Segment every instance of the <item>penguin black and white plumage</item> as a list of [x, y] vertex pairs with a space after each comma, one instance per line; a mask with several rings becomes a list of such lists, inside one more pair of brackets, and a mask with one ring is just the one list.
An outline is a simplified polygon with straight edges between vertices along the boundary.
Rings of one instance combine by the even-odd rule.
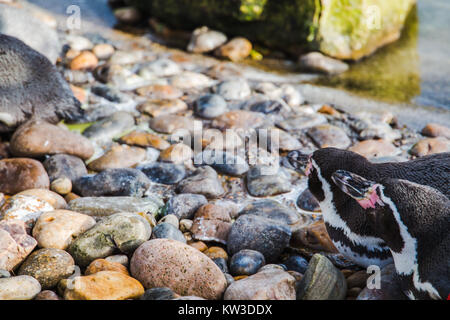
[[324, 148], [316, 151], [310, 155], [304, 155], [298, 151], [293, 151], [288, 154], [288, 160], [291, 165], [298, 170], [302, 170], [306, 164], [305, 173], [308, 177], [308, 186], [311, 192], [319, 202], [327, 231], [336, 248], [345, 256], [357, 264], [366, 267], [370, 265], [377, 265], [381, 267], [393, 262], [389, 248], [383, 239], [379, 238], [375, 232], [368, 223], [367, 218], [363, 213], [364, 209], [349, 196], [338, 188], [332, 180], [332, 174], [338, 170], [347, 170], [373, 181], [378, 181], [388, 178], [402, 179], [425, 185], [431, 186], [450, 198], [450, 153], [440, 153], [405, 162], [381, 163], [372, 163], [362, 156], [354, 152], [332, 148]]
[[394, 179], [385, 179], [375, 182], [346, 171], [340, 170], [333, 174], [333, 181], [344, 192], [356, 200], [364, 209], [363, 213], [372, 229], [385, 241], [392, 254], [397, 275], [403, 292], [411, 299], [446, 299], [450, 294], [450, 201], [446, 195], [431, 187], [417, 184], [406, 180]]

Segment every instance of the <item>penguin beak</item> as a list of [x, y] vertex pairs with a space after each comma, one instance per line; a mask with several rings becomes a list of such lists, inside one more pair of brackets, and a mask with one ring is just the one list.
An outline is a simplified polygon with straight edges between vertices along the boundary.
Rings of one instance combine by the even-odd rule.
[[299, 151], [295, 150], [297, 151], [290, 151], [286, 157], [289, 164], [292, 167], [296, 170], [302, 172], [307, 176], [309, 175], [311, 170], [312, 164], [310, 160], [310, 155], [304, 154]]
[[377, 192], [377, 188], [381, 186], [376, 183], [353, 173], [343, 170], [339, 170], [332, 174], [332, 179], [337, 186], [345, 193], [356, 200], [364, 209], [371, 208], [375, 208], [377, 202], [380, 206], [384, 206], [384, 204], [379, 197]]

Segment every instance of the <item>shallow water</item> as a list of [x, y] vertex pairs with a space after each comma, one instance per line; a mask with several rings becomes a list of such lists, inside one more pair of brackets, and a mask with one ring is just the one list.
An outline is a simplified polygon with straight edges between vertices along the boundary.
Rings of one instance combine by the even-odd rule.
[[[338, 92], [331, 90], [324, 90], [330, 101], [322, 101], [361, 110], [376, 112], [380, 110], [391, 110], [404, 123], [418, 128], [427, 122], [433, 121], [445, 124], [450, 122], [450, 54], [450, 33], [450, 20], [447, 16], [450, 12], [450, 3], [446, 0], [419, 0], [417, 9], [411, 13], [406, 27], [400, 40], [379, 50], [372, 56], [351, 65], [350, 71], [336, 77], [321, 77], [314, 82], [309, 75], [295, 75], [295, 64], [288, 61], [265, 60], [261, 63], [250, 62], [250, 65], [280, 74], [290, 79], [295, 79], [342, 90]], [[70, 5], [78, 5], [81, 9], [82, 26], [81, 32], [110, 32], [116, 21], [106, 0], [30, 0], [28, 1], [48, 10], [58, 16], [60, 25], [64, 28], [67, 8]], [[309, 96], [306, 92], [306, 98], [314, 101], [316, 93]], [[379, 103], [359, 99], [362, 98], [376, 99]], [[345, 91], [357, 95], [346, 95]]]

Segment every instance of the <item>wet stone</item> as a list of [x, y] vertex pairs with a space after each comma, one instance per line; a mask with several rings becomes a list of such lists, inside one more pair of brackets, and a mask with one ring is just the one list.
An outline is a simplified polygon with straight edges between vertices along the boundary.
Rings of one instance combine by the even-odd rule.
[[303, 226], [299, 229], [294, 231], [292, 235], [291, 245], [294, 247], [306, 247], [315, 250], [335, 253], [339, 252], [335, 247], [329, 236], [323, 221], [317, 221], [313, 223], [306, 226]]
[[240, 176], [246, 173], [250, 169], [245, 159], [237, 155], [227, 152], [221, 150], [213, 149], [209, 149], [197, 154], [194, 158], [194, 163], [197, 165], [209, 165], [219, 172], [227, 175], [234, 176]]
[[253, 112], [244, 110], [233, 110], [225, 113], [214, 119], [212, 126], [221, 130], [228, 129], [245, 129], [256, 128], [263, 125], [265, 119], [263, 114], [257, 112]]
[[227, 244], [227, 238], [231, 228], [231, 219], [228, 211], [225, 207], [213, 204], [207, 204], [199, 208], [196, 212], [191, 230], [194, 239], [204, 241], [215, 241], [223, 244]]
[[230, 264], [230, 272], [233, 276], [246, 275], [252, 275], [258, 272], [258, 271], [265, 263], [264, 256], [260, 252], [253, 250], [244, 249], [234, 254], [231, 259]]
[[255, 215], [273, 220], [288, 225], [292, 225], [297, 224], [300, 220], [300, 216], [295, 211], [284, 205], [274, 200], [267, 199], [263, 200], [260, 200], [253, 202], [245, 207], [239, 213], [240, 216], [246, 214], [250, 214]]
[[179, 98], [183, 96], [183, 92], [179, 89], [169, 85], [162, 85], [156, 84], [137, 89], [137, 93], [140, 95], [152, 100], [171, 100]]
[[103, 217], [122, 212], [141, 213], [156, 215], [161, 207], [164, 206], [164, 202], [158, 197], [154, 196], [142, 198], [130, 197], [80, 197], [69, 202], [69, 206], [70, 210], [86, 214], [87, 215], [97, 217]]
[[217, 117], [221, 115], [227, 111], [227, 104], [225, 100], [220, 95], [214, 94], [208, 94], [203, 96], [202, 96], [195, 101], [194, 108], [195, 113], [200, 117], [208, 119], [212, 119]]
[[442, 137], [438, 137], [434, 138], [426, 138], [421, 140], [413, 146], [409, 152], [413, 155], [420, 157], [432, 154], [447, 152], [450, 152], [450, 140]]
[[224, 194], [225, 192], [217, 174], [215, 170], [209, 166], [204, 166], [199, 168], [191, 175], [178, 183], [176, 190], [179, 193], [188, 193], [201, 194], [208, 198], [218, 198]]
[[21, 266], [18, 272], [18, 275], [28, 275], [38, 280], [43, 289], [48, 289], [56, 286], [60, 280], [67, 278], [72, 275], [75, 269], [73, 258], [65, 251], [59, 249], [49, 248], [41, 249], [34, 252], [29, 256]]
[[170, 162], [179, 164], [184, 163], [190, 160], [193, 156], [193, 152], [191, 148], [185, 144], [183, 143], [177, 143], [172, 145], [160, 153], [160, 158], [159, 156], [160, 161]]
[[170, 288], [164, 287], [157, 287], [155, 288], [151, 288], [145, 291], [145, 292], [140, 298], [140, 300], [171, 300], [175, 299], [179, 297], [179, 295], [173, 292]]
[[426, 136], [431, 137], [443, 137], [449, 139], [450, 139], [450, 128], [445, 126], [433, 123], [429, 123], [422, 129], [421, 133]]
[[271, 262], [275, 261], [289, 244], [291, 236], [291, 230], [287, 225], [279, 223], [273, 220], [251, 214], [246, 214], [240, 216], [233, 224], [227, 240], [227, 250], [232, 255], [243, 249], [249, 249], [257, 251], [263, 254], [267, 262]]
[[157, 135], [142, 131], [134, 131], [122, 137], [119, 140], [119, 142], [134, 146], [145, 147], [152, 147], [159, 150], [163, 150], [169, 147], [171, 145], [167, 141]]
[[175, 184], [182, 180], [186, 175], [186, 171], [184, 166], [176, 164], [161, 162], [157, 162], [155, 163], [147, 164], [139, 166], [135, 169], [142, 171], [151, 181], [158, 183], [166, 184], [170, 185]]
[[283, 263], [289, 271], [295, 271], [301, 274], [305, 273], [308, 267], [308, 262], [304, 257], [296, 255], [293, 255], [283, 261]]
[[45, 291], [41, 291], [35, 298], [35, 300], [61, 300], [61, 299], [54, 291], [48, 290], [43, 290]]
[[163, 211], [164, 211], [166, 215], [171, 214], [177, 216], [180, 220], [185, 219], [192, 219], [194, 216], [197, 210], [208, 202], [205, 196], [199, 194], [181, 193], [183, 194], [176, 195], [169, 199], [165, 206]]
[[152, 239], [156, 239], [160, 238], [171, 239], [186, 243], [186, 240], [181, 231], [171, 224], [166, 222], [164, 222], [159, 224], [153, 228]]
[[234, 62], [240, 61], [240, 60], [244, 59], [249, 56], [252, 49], [252, 45], [250, 41], [245, 38], [241, 37], [236, 37], [231, 40], [227, 43], [216, 50], [215, 54], [220, 57], [225, 57], [229, 59]]
[[394, 264], [389, 264], [381, 270], [380, 280], [381, 278], [380, 289], [370, 289], [366, 287], [363, 289], [357, 297], [357, 300], [408, 300], [402, 289], [398, 280]]
[[254, 112], [258, 112], [266, 114], [278, 114], [284, 107], [284, 105], [278, 101], [274, 100], [264, 100], [266, 101], [261, 101], [254, 103], [250, 106], [250, 110]]
[[187, 110], [188, 106], [185, 102], [179, 99], [174, 99], [172, 100], [150, 100], [144, 103], [138, 107], [138, 110], [142, 112], [150, 115], [153, 117], [158, 117], [158, 116], [174, 114]]
[[165, 223], [171, 224], [173, 226], [177, 229], [179, 229], [179, 219], [173, 214], [168, 214], [170, 215], [166, 215], [159, 220], [158, 223], [158, 224]]
[[129, 275], [127, 268], [123, 265], [119, 263], [106, 260], [107, 259], [97, 259], [93, 261], [92, 261], [86, 269], [85, 271], [85, 275], [89, 275], [94, 274], [101, 271], [112, 271], [119, 272], [125, 275]]
[[247, 186], [249, 193], [253, 196], [258, 197], [271, 196], [280, 194], [285, 193], [291, 191], [290, 175], [285, 169], [265, 166], [255, 166], [250, 169], [247, 173], [246, 180], [247, 178]]
[[76, 193], [86, 197], [113, 196], [127, 196], [142, 197], [147, 189], [150, 187], [151, 182], [144, 173], [136, 169], [107, 169], [95, 175], [87, 175], [76, 180], [73, 186]]
[[297, 206], [301, 209], [306, 211], [315, 212], [320, 212], [321, 210], [318, 200], [315, 198], [309, 189], [305, 189], [299, 196], [297, 199]]
[[214, 258], [213, 261], [220, 269], [224, 274], [228, 273], [228, 269], [227, 262], [224, 258]]

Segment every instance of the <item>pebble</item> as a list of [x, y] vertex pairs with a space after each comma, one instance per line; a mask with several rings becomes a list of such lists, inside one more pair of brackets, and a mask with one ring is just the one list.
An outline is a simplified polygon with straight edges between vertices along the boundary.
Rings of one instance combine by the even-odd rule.
[[220, 57], [225, 57], [229, 59], [234, 62], [242, 60], [249, 56], [252, 49], [252, 43], [245, 38], [241, 37], [236, 37], [231, 40], [227, 43], [218, 48], [215, 52], [216, 55]]
[[145, 149], [137, 147], [131, 147], [127, 145], [123, 145], [115, 144], [102, 156], [89, 163], [88, 168], [91, 170], [99, 172], [107, 169], [130, 168], [135, 166], [141, 162], [146, 158], [146, 153]]
[[361, 270], [361, 271], [356, 272], [346, 278], [348, 288], [354, 288], [356, 287], [361, 288], [365, 288], [367, 284], [367, 280], [371, 274], [369, 273], [365, 270]]
[[299, 208], [306, 211], [313, 212], [320, 212], [321, 210], [320, 205], [318, 201], [311, 192], [308, 188], [301, 193], [297, 199], [296, 203]]
[[150, 147], [154, 148], [158, 150], [162, 150], [167, 149], [171, 144], [165, 140], [157, 135], [142, 131], [134, 131], [122, 137], [119, 140], [119, 142], [127, 144], [133, 146], [146, 147]]
[[305, 273], [308, 267], [308, 262], [304, 257], [297, 255], [292, 255], [287, 258], [287, 259], [283, 261], [283, 263], [286, 267], [288, 271], [294, 271], [303, 274]]
[[134, 24], [139, 22], [142, 18], [141, 12], [135, 8], [133, 7], [124, 7], [114, 10], [114, 15], [117, 20], [122, 23], [127, 24]]
[[179, 129], [183, 129], [189, 131], [189, 132], [194, 131], [194, 119], [181, 116], [173, 115], [162, 115], [151, 119], [150, 123], [150, 127], [154, 130], [161, 133], [168, 134], [172, 134]]
[[336, 253], [338, 252], [331, 240], [326, 229], [325, 225], [323, 221], [316, 221], [311, 224], [304, 226], [297, 230], [293, 233], [292, 238], [291, 244], [295, 247], [307, 247], [318, 251], [322, 251]]
[[204, 53], [212, 51], [220, 46], [225, 43], [227, 39], [226, 35], [219, 31], [211, 30], [206, 27], [202, 27], [194, 30], [191, 37], [190, 41], [187, 47], [187, 51], [197, 53]]
[[180, 231], [185, 232], [187, 232], [191, 230], [193, 223], [193, 221], [189, 219], [181, 219], [179, 223], [179, 227]]
[[5, 204], [1, 207], [0, 214], [0, 218], [4, 220], [8, 220], [12, 219], [24, 221], [28, 231], [32, 228], [35, 222], [42, 213], [48, 211], [53, 211], [54, 209], [49, 203], [34, 196], [16, 195], [6, 200]]
[[420, 157], [433, 154], [445, 152], [450, 152], [450, 140], [442, 137], [438, 137], [434, 138], [426, 138], [421, 140], [414, 145], [410, 150], [410, 154]]
[[30, 189], [26, 190], [16, 194], [16, 196], [30, 196], [35, 197], [50, 204], [54, 209], [65, 209], [67, 206], [65, 199], [58, 194], [54, 192], [47, 189]]
[[109, 60], [109, 64], [113, 66], [116, 65], [127, 65], [134, 64], [142, 62], [145, 58], [146, 54], [143, 50], [136, 50], [128, 51], [116, 50], [112, 57]]
[[268, 151], [272, 150], [291, 151], [300, 149], [302, 146], [298, 139], [297, 139], [285, 131], [275, 128], [268, 129], [258, 129], [258, 136], [260, 147], [263, 141]]
[[10, 149], [13, 155], [17, 157], [34, 157], [39, 158], [48, 155], [63, 153], [73, 155], [83, 159], [88, 159], [93, 155], [94, 151], [93, 147], [90, 141], [78, 134], [56, 125], [51, 124], [41, 120], [33, 120], [21, 125], [15, 132], [11, 139]]
[[408, 300], [408, 299], [401, 288], [395, 268], [394, 264], [389, 264], [381, 270], [380, 278], [381, 282], [380, 285], [380, 289], [370, 289], [366, 287], [363, 289], [357, 297], [357, 300]]
[[265, 199], [252, 202], [246, 206], [239, 212], [239, 216], [246, 214], [250, 214], [255, 215], [276, 221], [285, 224], [289, 226], [295, 225], [301, 222], [301, 218], [297, 212], [281, 203], [274, 200], [269, 199]]
[[173, 99], [171, 100], [150, 100], [140, 105], [138, 108], [139, 111], [148, 114], [153, 117], [156, 117], [164, 115], [176, 114], [187, 110], [188, 108], [187, 104], [183, 100], [177, 99]]
[[336, 147], [334, 148], [345, 149], [350, 146], [351, 142], [344, 130], [338, 127], [332, 125], [326, 124], [322, 124], [324, 125], [315, 126], [307, 130], [307, 134], [319, 148]]
[[243, 110], [232, 110], [234, 111], [229, 111], [215, 118], [212, 123], [212, 126], [221, 130], [230, 129], [245, 129], [256, 128], [263, 125], [265, 119], [263, 114], [258, 112], [254, 112]]
[[142, 197], [146, 191], [150, 186], [151, 182], [144, 173], [136, 169], [124, 168], [122, 169], [107, 169], [95, 175], [88, 175], [77, 179], [73, 185], [73, 187], [76, 193], [84, 197], [115, 196], [125, 196]]
[[285, 271], [276, 269], [269, 269], [267, 270], [263, 270], [255, 274], [230, 284], [225, 293], [224, 300], [296, 300], [295, 282], [295, 278]]
[[426, 136], [431, 137], [443, 137], [449, 139], [450, 139], [450, 128], [445, 126], [433, 123], [429, 123], [422, 129], [421, 133]]
[[57, 193], [62, 195], [66, 195], [71, 192], [72, 188], [72, 183], [70, 179], [66, 177], [62, 177], [52, 181], [50, 186], [51, 190]]
[[261, 267], [265, 265], [265, 258], [260, 252], [253, 250], [244, 249], [234, 254], [231, 259], [230, 264], [230, 272], [233, 276], [246, 275], [250, 276], [256, 273]]
[[212, 198], [212, 199], [221, 197], [225, 192], [217, 174], [215, 170], [209, 166], [204, 166], [199, 168], [190, 176], [184, 179], [177, 184], [176, 191], [179, 193], [188, 193], [201, 194], [208, 198]]
[[147, 64], [139, 70], [139, 75], [144, 78], [149, 79], [155, 76], [158, 77], [169, 77], [181, 73], [182, 70], [180, 66], [171, 59], [162, 58], [151, 62]]
[[0, 269], [0, 278], [7, 278], [11, 277], [10, 271], [9, 273], [8, 271], [4, 269]]
[[231, 176], [240, 176], [244, 174], [249, 170], [249, 166], [244, 158], [229, 152], [224, 151], [217, 149], [208, 149], [194, 156], [194, 164], [199, 165], [208, 165], [212, 167], [219, 172]]
[[40, 162], [32, 159], [24, 158], [13, 158], [11, 159], [6, 159], [0, 160], [0, 192], [11, 195], [15, 194], [28, 189], [41, 188], [48, 189], [50, 184], [49, 178], [44, 168]]
[[68, 34], [65, 38], [67, 42], [67, 43], [72, 50], [78, 51], [91, 50], [94, 46], [92, 42], [87, 38], [82, 36], [72, 34]]
[[228, 273], [229, 272], [228, 270], [227, 261], [223, 258], [215, 258], [211, 260], [220, 268], [220, 269], [224, 274], [224, 275]]
[[359, 142], [353, 146], [348, 149], [349, 150], [357, 153], [367, 158], [389, 157], [398, 155], [400, 152], [391, 142], [381, 139], [379, 140], [367, 140]]
[[283, 168], [278, 168], [278, 171], [275, 167], [263, 166], [258, 165], [251, 168], [247, 173], [247, 186], [249, 193], [253, 196], [258, 197], [271, 196], [280, 194], [285, 193], [291, 191], [292, 187], [290, 181], [290, 174]]
[[48, 157], [43, 163], [44, 167], [48, 174], [50, 181], [53, 181], [60, 178], [68, 178], [73, 183], [77, 179], [87, 174], [87, 170], [83, 160], [77, 157], [71, 155], [63, 154], [59, 154]]
[[24, 275], [6, 278], [0, 278], [0, 300], [31, 300], [39, 294], [41, 290], [41, 286], [38, 281], [34, 278], [30, 276]]
[[297, 299], [304, 300], [342, 300], [346, 297], [347, 289], [347, 284], [344, 276], [340, 270], [335, 267], [325, 256], [318, 254], [314, 254], [309, 263], [308, 269], [300, 282], [297, 292]]
[[212, 119], [217, 117], [225, 113], [228, 109], [226, 101], [220, 95], [214, 94], [206, 94], [197, 99], [194, 104], [194, 110], [196, 115], [203, 118], [208, 119]]
[[143, 198], [129, 197], [80, 197], [69, 202], [69, 209], [78, 212], [95, 217], [105, 217], [113, 214], [122, 212], [141, 213], [145, 213], [153, 215], [156, 215], [162, 206], [164, 206], [164, 202], [159, 197], [153, 196]]
[[181, 296], [173, 292], [170, 288], [164, 287], [158, 287], [156, 288], [151, 288], [145, 291], [144, 295], [141, 296], [140, 300], [172, 300], [177, 298]]
[[99, 62], [97, 57], [96, 56], [96, 55], [89, 51], [83, 51], [70, 62], [70, 69], [73, 70], [91, 70], [96, 68]]
[[113, 46], [109, 44], [105, 43], [100, 43], [102, 44], [98, 44], [93, 47], [92, 51], [96, 56], [99, 60], [107, 60], [114, 54], [115, 50]]
[[172, 214], [168, 214], [161, 218], [158, 222], [158, 224], [164, 223], [168, 223], [172, 225], [177, 229], [179, 229], [180, 223], [179, 225], [179, 221], [176, 215]]
[[58, 210], [54, 211], [51, 211], [41, 214], [37, 220], [32, 232], [33, 237], [37, 240], [39, 248], [53, 248], [63, 250], [65, 250], [75, 238], [95, 225], [95, 221], [92, 217], [77, 212], [66, 210]]
[[178, 164], [159, 162], [155, 162], [157, 163], [145, 164], [137, 167], [137, 169], [143, 172], [151, 181], [164, 184], [171, 185], [175, 184], [182, 180], [186, 175], [186, 171], [184, 166]]
[[85, 275], [90, 275], [103, 271], [110, 271], [119, 272], [125, 275], [129, 276], [129, 272], [125, 266], [119, 263], [110, 261], [105, 259], [97, 259], [93, 261], [87, 267], [85, 271]]
[[277, 122], [278, 126], [283, 129], [290, 132], [298, 132], [309, 128], [327, 123], [327, 119], [324, 115], [320, 114], [303, 114], [305, 115], [294, 116]]
[[251, 90], [246, 80], [240, 78], [240, 79], [227, 80], [222, 82], [215, 87], [215, 92], [226, 100], [241, 100], [246, 98], [250, 96]]
[[190, 160], [193, 156], [193, 152], [191, 148], [185, 144], [183, 143], [178, 143], [172, 145], [160, 153], [160, 158], [159, 156], [160, 161], [171, 162], [171, 163], [180, 164], [184, 163]]
[[[14, 219], [10, 220], [0, 220], [0, 270], [12, 271], [33, 251], [37, 244], [36, 240], [32, 237], [28, 235], [23, 221]], [[0, 281], [5, 277], [1, 276]]]
[[84, 136], [88, 138], [92, 141], [99, 143], [109, 143], [114, 137], [122, 135], [126, 131], [130, 129], [134, 126], [135, 122], [133, 117], [129, 112], [119, 111], [108, 117], [100, 121], [96, 122], [86, 129], [83, 133]]
[[41, 291], [34, 299], [35, 300], [50, 300], [48, 301], [57, 300], [62, 300], [54, 291], [48, 290], [43, 290], [45, 291]]
[[45, 248], [33, 252], [23, 263], [18, 271], [18, 275], [27, 275], [32, 277], [39, 281], [42, 289], [49, 289], [55, 287], [60, 280], [67, 278], [72, 275], [75, 269], [74, 261], [70, 254], [63, 250], [52, 248]]
[[228, 255], [226, 251], [221, 247], [216, 246], [212, 246], [203, 251], [203, 253], [213, 260], [216, 259], [222, 259], [226, 261], [228, 260]]
[[152, 239], [160, 239], [164, 238], [167, 239], [171, 239], [185, 243], [187, 242], [181, 231], [177, 228], [171, 224], [166, 222], [159, 223], [159, 224], [153, 228]]
[[179, 98], [183, 96], [183, 92], [179, 89], [175, 87], [168, 85], [162, 85], [156, 84], [137, 89], [137, 93], [141, 96], [143, 96], [151, 100], [171, 100]]
[[73, 279], [70, 286], [67, 287], [64, 293], [64, 300], [120, 300], [137, 299], [144, 294], [144, 288], [137, 280], [120, 272], [110, 271], [101, 271], [91, 275], [78, 277]]
[[251, 214], [246, 214], [240, 216], [232, 225], [231, 230], [228, 236], [227, 245], [227, 252], [232, 255], [243, 249], [249, 249], [257, 251], [263, 254], [267, 262], [271, 262], [275, 261], [289, 244], [291, 236], [291, 231], [288, 226], [270, 219]]
[[176, 216], [180, 221], [180, 225], [182, 220], [193, 219], [196, 212], [199, 208], [208, 203], [208, 201], [204, 195], [198, 194], [183, 193], [174, 196], [169, 199], [164, 207], [163, 212], [167, 215], [172, 214]]
[[209, 87], [213, 84], [213, 80], [203, 74], [189, 71], [185, 71], [173, 76], [170, 80], [170, 84], [182, 90], [199, 89]]
[[145, 288], [166, 287], [183, 296], [195, 295], [207, 299], [220, 299], [226, 288], [227, 284], [225, 277], [217, 265], [208, 257], [196, 249], [181, 242], [169, 239], [155, 239], [146, 242], [139, 247], [134, 253], [131, 260], [130, 267], [132, 276], [141, 282]]
[[117, 249], [124, 253], [131, 253], [139, 246], [150, 238], [151, 234], [151, 228], [147, 220], [139, 215], [130, 213], [118, 213], [105, 218], [90, 229], [82, 234], [72, 242], [68, 249], [78, 265], [83, 266], [87, 266], [94, 260], [100, 258], [104, 258], [114, 253]]
[[194, 239], [204, 241], [213, 241], [225, 244], [227, 243], [227, 238], [231, 228], [231, 219], [228, 211], [225, 207], [213, 204], [206, 204], [199, 208], [195, 214], [191, 231]]
[[328, 57], [319, 52], [311, 52], [300, 57], [299, 62], [300, 66], [305, 69], [316, 72], [323, 73], [331, 75], [342, 73], [349, 69], [349, 65], [339, 60]]
[[118, 263], [126, 267], [128, 267], [129, 263], [129, 260], [127, 255], [121, 254], [116, 254], [118, 255], [114, 255], [106, 257], [105, 260], [109, 261], [110, 262]]

